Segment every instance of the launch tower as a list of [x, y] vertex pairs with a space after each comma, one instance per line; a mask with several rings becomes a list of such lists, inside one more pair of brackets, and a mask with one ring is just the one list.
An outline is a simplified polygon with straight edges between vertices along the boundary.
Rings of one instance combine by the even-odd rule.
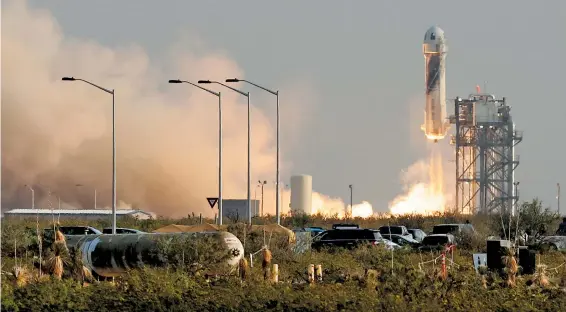
[[507, 105], [505, 98], [496, 99], [494, 95], [486, 94], [471, 94], [468, 99], [462, 99], [458, 97], [455, 100], [455, 114], [450, 117], [450, 122], [455, 125], [455, 134], [451, 139], [451, 144], [455, 145], [456, 153], [456, 211], [463, 213], [479, 213], [508, 212], [514, 213], [518, 199], [517, 186], [514, 176], [514, 171], [519, 163], [519, 158], [515, 154], [515, 146], [522, 141], [522, 132], [516, 131], [510, 112], [511, 107]]

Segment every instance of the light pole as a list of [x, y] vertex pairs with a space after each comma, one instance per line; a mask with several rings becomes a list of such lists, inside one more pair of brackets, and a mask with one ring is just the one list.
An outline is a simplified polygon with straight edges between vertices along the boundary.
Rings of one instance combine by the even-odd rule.
[[350, 193], [350, 217], [352, 217], [353, 209], [353, 185], [351, 184], [349, 185]]
[[[42, 245], [41, 236], [39, 230], [39, 212], [40, 211], [36, 212], [36, 233], [39, 244], [39, 276], [43, 275], [42, 274]], [[32, 212], [35, 208], [35, 201], [34, 190], [31, 186], [26, 184], [25, 186], [31, 191], [32, 197]]]
[[243, 79], [233, 78], [229, 79], [224, 80], [228, 83], [235, 82], [244, 82], [254, 86], [272, 94], [276, 96], [276, 216], [277, 224], [280, 225], [280, 190], [279, 185], [280, 177], [280, 125], [279, 102], [279, 91], [273, 91], [251, 82]]
[[113, 167], [112, 174], [112, 234], [116, 234], [116, 146], [115, 123], [115, 90], [106, 89], [93, 83], [83, 79], [71, 77], [63, 77], [62, 80], [65, 81], [80, 81], [84, 82], [101, 90], [112, 95], [112, 158]]
[[252, 223], [251, 195], [251, 152], [250, 148], [251, 144], [251, 134], [250, 103], [250, 94], [248, 91], [247, 93], [231, 87], [223, 83], [217, 81], [205, 80], [199, 80], [198, 83], [201, 84], [218, 84], [227, 88], [242, 95], [247, 97], [247, 124], [248, 122], [247, 129], [248, 133], [247, 138], [247, 193], [248, 215], [248, 221], [251, 226]]
[[218, 97], [218, 113], [219, 111], [218, 120], [219, 127], [218, 130], [218, 192], [218, 212], [219, 210], [218, 224], [221, 225], [223, 224], [223, 209], [222, 202], [223, 204], [222, 186], [223, 182], [222, 163], [223, 156], [222, 149], [223, 142], [222, 144], [222, 111], [221, 92], [215, 92], [206, 88], [200, 86], [191, 82], [177, 79], [175, 80], [169, 80], [169, 83], [186, 83], [205, 91]]
[[[96, 211], [97, 207], [97, 190], [95, 187], [94, 192], [94, 208]], [[76, 184], [75, 186], [80, 187], [85, 186], [81, 184]]]
[[557, 183], [557, 211], [559, 215], [560, 213], [560, 183]]
[[32, 210], [35, 209], [35, 201], [34, 190], [31, 186], [26, 184], [25, 186], [31, 191], [32, 197]]
[[261, 215], [263, 218], [264, 214], [264, 185], [268, 184], [266, 180], [262, 181], [260, 180], [258, 181], [260, 188], [261, 186]]

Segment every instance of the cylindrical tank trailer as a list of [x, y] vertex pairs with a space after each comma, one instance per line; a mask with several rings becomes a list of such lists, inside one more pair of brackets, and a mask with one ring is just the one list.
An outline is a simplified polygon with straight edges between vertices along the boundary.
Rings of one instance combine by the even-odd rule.
[[[229, 253], [226, 263], [232, 266], [236, 265], [244, 255], [242, 243], [236, 236], [228, 232], [198, 232], [194, 233], [155, 233], [133, 234], [116, 234], [86, 235], [70, 248], [78, 248], [81, 252], [84, 266], [97, 275], [104, 277], [113, 277], [125, 273], [128, 269], [139, 268], [146, 266], [160, 267], [165, 265], [167, 261], [160, 249], [160, 242], [170, 242], [177, 239], [187, 242], [195, 242], [201, 239], [209, 239], [208, 242], [218, 243], [214, 244]], [[175, 250], [179, 254], [192, 251]]]

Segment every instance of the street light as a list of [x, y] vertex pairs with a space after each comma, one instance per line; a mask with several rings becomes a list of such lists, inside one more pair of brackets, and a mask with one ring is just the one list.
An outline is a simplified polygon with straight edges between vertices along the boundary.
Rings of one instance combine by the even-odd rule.
[[177, 84], [182, 83], [186, 83], [205, 91], [218, 97], [219, 122], [218, 139], [218, 148], [219, 152], [218, 159], [218, 209], [219, 213], [218, 224], [221, 225], [223, 224], [223, 210], [222, 201], [223, 203], [222, 186], [223, 181], [222, 178], [222, 131], [222, 110], [221, 93], [210, 90], [202, 87], [196, 84], [190, 82], [177, 79], [167, 81], [167, 82]]
[[227, 88], [242, 95], [247, 97], [247, 112], [248, 118], [247, 153], [248, 154], [247, 161], [247, 192], [248, 214], [248, 221], [250, 225], [252, 222], [251, 196], [251, 153], [250, 149], [251, 143], [251, 130], [250, 107], [250, 92], [244, 92], [217, 81], [205, 80], [199, 80], [198, 83], [201, 84], [218, 84]]
[[258, 181], [260, 188], [261, 186], [261, 215], [263, 218], [264, 214], [264, 185], [268, 184], [266, 180], [262, 181], [260, 180]]
[[557, 201], [557, 211], [559, 215], [560, 213], [560, 183], [557, 183], [557, 197], [556, 195]]
[[[95, 187], [94, 192], [94, 208], [96, 211], [97, 207], [97, 190]], [[76, 184], [75, 186], [80, 187], [85, 186], [81, 184]]]
[[352, 217], [353, 211], [353, 185], [351, 184], [349, 185], [350, 193], [350, 217]]
[[[39, 276], [43, 275], [42, 274], [42, 243], [41, 236], [39, 230], [39, 211], [37, 211], [36, 214], [36, 233], [39, 245]], [[31, 186], [26, 184], [25, 186], [31, 191], [32, 197], [32, 212], [35, 208], [35, 199], [34, 190]]]
[[25, 186], [31, 191], [32, 197], [32, 210], [35, 209], [35, 201], [34, 190], [31, 186], [26, 184]]
[[116, 147], [115, 124], [115, 90], [107, 89], [83, 79], [71, 77], [63, 77], [61, 81], [80, 81], [84, 82], [101, 90], [112, 95], [112, 150], [113, 159], [112, 182], [112, 234], [116, 234]]
[[280, 173], [280, 129], [279, 106], [279, 91], [273, 91], [251, 82], [243, 79], [233, 78], [229, 79], [224, 80], [228, 83], [239, 82], [244, 82], [261, 89], [272, 94], [276, 96], [276, 216], [277, 224], [280, 224], [280, 190], [279, 185], [280, 177], [279, 179]]

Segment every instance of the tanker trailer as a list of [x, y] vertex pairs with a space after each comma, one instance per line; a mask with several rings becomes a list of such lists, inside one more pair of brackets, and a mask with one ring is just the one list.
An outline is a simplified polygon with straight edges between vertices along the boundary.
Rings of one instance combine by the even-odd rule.
[[94, 274], [103, 277], [112, 277], [120, 275], [131, 269], [140, 268], [145, 266], [154, 267], [162, 267], [171, 262], [171, 254], [178, 262], [181, 257], [186, 261], [191, 253], [198, 253], [196, 242], [203, 242], [210, 250], [214, 250], [213, 261], [235, 266], [243, 256], [244, 252], [242, 244], [236, 236], [228, 232], [196, 232], [194, 233], [151, 233], [122, 235], [118, 234], [85, 235], [80, 241], [69, 248], [78, 248], [81, 252], [84, 266]]

